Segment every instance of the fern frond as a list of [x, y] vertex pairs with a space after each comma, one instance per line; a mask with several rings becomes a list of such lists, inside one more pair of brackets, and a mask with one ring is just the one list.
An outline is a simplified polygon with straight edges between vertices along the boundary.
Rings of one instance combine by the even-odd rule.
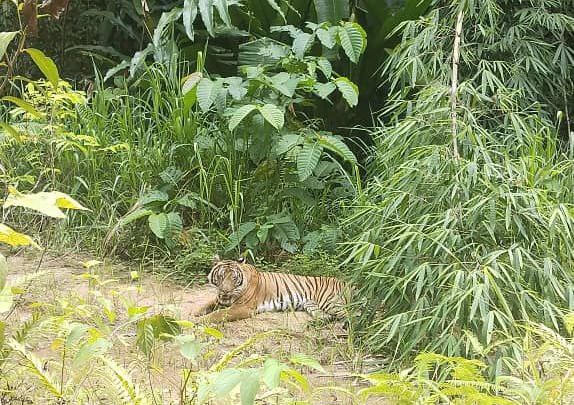
[[25, 346], [14, 339], [8, 339], [7, 345], [22, 359], [27, 370], [29, 370], [32, 375], [36, 376], [46, 390], [57, 398], [64, 398], [64, 395], [58, 387], [56, 380], [48, 371], [44, 370], [41, 359], [40, 359], [32, 353], [26, 350]]
[[220, 361], [219, 361], [210, 368], [210, 371], [220, 371], [224, 369], [232, 359], [239, 355], [239, 354], [259, 341], [268, 337], [275, 335], [279, 335], [284, 333], [284, 332], [276, 330], [271, 331], [259, 333], [253, 336], [252, 337], [225, 354]]
[[137, 385], [133, 381], [129, 372], [120, 366], [112, 359], [104, 356], [99, 356], [100, 360], [104, 363], [111, 372], [112, 373], [105, 373], [105, 375], [110, 381], [121, 399], [123, 404], [130, 405], [144, 405], [148, 404], [147, 398], [141, 394]]

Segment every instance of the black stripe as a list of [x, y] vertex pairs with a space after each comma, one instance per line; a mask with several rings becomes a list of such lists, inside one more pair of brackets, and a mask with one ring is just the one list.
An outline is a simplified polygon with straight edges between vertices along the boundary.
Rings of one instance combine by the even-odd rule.
[[320, 279], [321, 283], [321, 293], [319, 297], [318, 296], [318, 301], [317, 303], [321, 309], [324, 304], [325, 298], [329, 296], [329, 286], [328, 279], [322, 278]]
[[305, 296], [304, 294], [305, 288], [301, 283], [298, 276], [293, 275], [289, 274], [289, 277], [295, 285], [297, 287], [298, 287], [296, 292], [300, 293], [301, 297], [304, 298]]
[[285, 276], [287, 275], [281, 274], [276, 274], [277, 278], [280, 278], [277, 276], [282, 276], [279, 281], [282, 281], [289, 298], [289, 302], [290, 302], [292, 306], [295, 299], [295, 297], [293, 292], [291, 288], [289, 287], [293, 287], [295, 286], [290, 285], [289, 280]]

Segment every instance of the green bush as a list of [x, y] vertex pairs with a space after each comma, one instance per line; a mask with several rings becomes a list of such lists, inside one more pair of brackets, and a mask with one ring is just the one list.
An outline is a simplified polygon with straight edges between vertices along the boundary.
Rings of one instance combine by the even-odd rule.
[[[433, 350], [450, 355], [469, 354], [468, 335], [487, 345], [521, 334], [520, 323], [534, 320], [560, 330], [565, 309], [574, 306], [572, 260], [574, 256], [573, 165], [570, 145], [564, 148], [550, 101], [560, 101], [563, 86], [571, 86], [572, 68], [559, 69], [551, 80], [528, 68], [532, 62], [552, 69], [553, 51], [560, 52], [559, 31], [571, 36], [574, 27], [570, 16], [552, 12], [555, 2], [547, 1], [548, 9], [522, 6], [519, 2], [475, 4], [463, 3], [437, 9], [424, 19], [404, 25], [403, 40], [385, 68], [391, 73], [389, 85], [394, 95], [385, 116], [390, 122], [376, 130], [376, 150], [369, 169], [372, 177], [347, 224], [354, 236], [348, 244], [348, 262], [354, 264], [352, 275], [359, 287], [359, 295], [366, 304], [359, 325], [374, 348], [392, 350], [396, 357], [410, 356], [414, 351]], [[464, 15], [459, 77], [454, 100], [450, 92], [455, 20]], [[530, 46], [536, 59], [527, 59], [509, 51]], [[511, 352], [501, 346], [492, 353], [492, 362]], [[528, 32], [537, 38], [535, 42], [514, 32]], [[491, 26], [491, 31], [470, 29], [474, 26]], [[514, 18], [503, 13], [504, 9], [513, 9]]]

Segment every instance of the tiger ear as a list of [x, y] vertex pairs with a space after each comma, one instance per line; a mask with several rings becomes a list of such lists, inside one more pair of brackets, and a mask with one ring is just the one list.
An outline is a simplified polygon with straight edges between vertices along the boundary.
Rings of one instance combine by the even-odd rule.
[[242, 257], [238, 258], [237, 262], [241, 264], [247, 263], [246, 262], [246, 261], [245, 257]]
[[219, 255], [217, 254], [216, 254], [213, 259], [213, 264], [215, 264], [221, 261], [221, 259]]

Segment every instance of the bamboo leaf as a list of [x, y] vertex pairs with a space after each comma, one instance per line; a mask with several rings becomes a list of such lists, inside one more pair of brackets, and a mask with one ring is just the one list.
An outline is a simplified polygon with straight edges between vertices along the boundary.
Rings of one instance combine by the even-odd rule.
[[214, 0], [199, 0], [199, 9], [202, 20], [210, 36], [214, 37], [214, 29], [213, 14], [213, 10]]
[[227, 0], [215, 0], [215, 1], [214, 5], [217, 10], [220, 17], [224, 23], [227, 27], [231, 27], [232, 26], [231, 19], [229, 13]]
[[45, 114], [36, 110], [33, 105], [17, 97], [10, 96], [6, 96], [2, 98], [2, 99], [13, 103], [27, 112], [35, 116], [36, 117], [40, 118], [44, 117]]
[[198, 0], [184, 0], [183, 11], [182, 10], [183, 19], [183, 23], [186, 34], [191, 41], [194, 41], [194, 29], [193, 24], [197, 16], [198, 10]]
[[153, 45], [156, 49], [162, 47], [162, 40], [164, 35], [171, 24], [181, 17], [182, 13], [182, 8], [174, 8], [169, 11], [162, 14], [158, 23], [154, 30], [152, 39]]

